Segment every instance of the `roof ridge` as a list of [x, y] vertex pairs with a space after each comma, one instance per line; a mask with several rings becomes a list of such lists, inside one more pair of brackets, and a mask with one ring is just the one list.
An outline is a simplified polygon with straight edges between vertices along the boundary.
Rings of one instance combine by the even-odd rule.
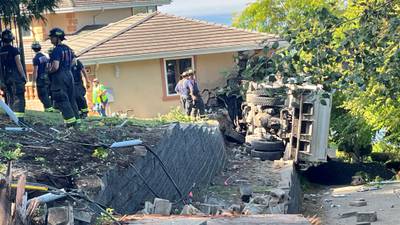
[[250, 33], [265, 35], [272, 35], [278, 37], [280, 37], [279, 36], [275, 34], [267, 33], [256, 31], [240, 28], [232, 27], [234, 26], [229, 26], [224, 24], [208, 22], [208, 21], [201, 20], [187, 17], [174, 15], [172, 14], [161, 12], [159, 14], [174, 18], [181, 19], [188, 21], [196, 22], [208, 25], [216, 26], [232, 30], [240, 31]]

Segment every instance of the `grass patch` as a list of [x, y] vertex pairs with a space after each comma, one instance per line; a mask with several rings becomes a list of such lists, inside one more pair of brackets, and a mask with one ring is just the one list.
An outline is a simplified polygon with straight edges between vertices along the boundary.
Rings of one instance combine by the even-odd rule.
[[[176, 122], [189, 123], [195, 122], [192, 118], [186, 115], [178, 108], [173, 108], [170, 112], [164, 115], [159, 115], [158, 118], [150, 119], [131, 118], [111, 117], [107, 117], [91, 116], [86, 119], [82, 121], [82, 125], [86, 127], [95, 126], [116, 126], [120, 125], [125, 122], [125, 125], [131, 126], [150, 127], [155, 127]], [[64, 120], [60, 113], [51, 113], [39, 111], [26, 110], [25, 119], [28, 123], [35, 125], [56, 126], [63, 126]], [[4, 115], [4, 111], [0, 111], [0, 114]]]

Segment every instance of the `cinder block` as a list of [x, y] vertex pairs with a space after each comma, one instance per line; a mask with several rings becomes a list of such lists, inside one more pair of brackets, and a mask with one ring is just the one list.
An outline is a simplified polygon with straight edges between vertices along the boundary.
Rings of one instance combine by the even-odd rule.
[[163, 199], [155, 198], [154, 201], [154, 214], [159, 214], [165, 216], [169, 216], [171, 213], [172, 207], [172, 203], [170, 203], [170, 201]]
[[377, 212], [358, 212], [357, 215], [357, 222], [376, 222], [377, 220]]
[[352, 201], [348, 204], [351, 206], [358, 207], [367, 206], [367, 202], [365, 201]]

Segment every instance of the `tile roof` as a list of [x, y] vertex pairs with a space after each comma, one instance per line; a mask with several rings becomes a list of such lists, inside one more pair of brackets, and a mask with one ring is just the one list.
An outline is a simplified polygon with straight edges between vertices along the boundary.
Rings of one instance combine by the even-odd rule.
[[61, 0], [59, 4], [58, 3], [59, 8], [54, 11], [59, 11], [63, 12], [64, 11], [89, 11], [101, 9], [116, 8], [121, 8], [139, 6], [159, 6], [171, 3], [171, 0]]
[[[270, 42], [281, 41], [277, 36], [265, 33], [253, 32], [235, 28], [171, 15], [158, 12], [150, 14], [138, 14], [101, 28], [91, 32], [80, 32], [76, 35], [68, 36], [65, 43], [72, 48], [84, 63], [88, 65], [100, 63], [109, 63], [171, 57], [190, 55], [217, 53], [250, 50], [261, 49], [266, 40]], [[30, 46], [25, 45], [26, 63], [30, 65], [33, 55]], [[42, 43], [42, 49], [45, 51], [52, 46], [48, 40]]]
[[[74, 50], [75, 54], [79, 55], [82, 52], [91, 46], [96, 46], [101, 43], [105, 40], [112, 37], [118, 34], [122, 31], [134, 25], [144, 19], [148, 17], [148, 14], [139, 14], [105, 26], [98, 25], [99, 29], [89, 32], [80, 30], [76, 34], [67, 36], [67, 39], [64, 43], [66, 44]], [[30, 48], [31, 42], [24, 42], [25, 50], [25, 56], [26, 64], [32, 64], [32, 59], [34, 55], [33, 51]], [[43, 52], [45, 52], [53, 46], [48, 39], [47, 41], [41, 42]], [[91, 29], [95, 26], [90, 26]]]
[[[265, 40], [272, 41], [281, 41], [277, 36], [258, 32], [253, 32], [226, 26], [208, 23], [206, 22], [156, 12], [145, 17], [141, 17], [136, 24], [132, 24], [119, 32], [84, 50], [79, 53], [81, 59], [88, 64], [97, 63], [101, 61], [113, 62], [138, 60], [152, 57], [156, 58], [165, 57], [172, 53], [183, 54], [193, 52], [205, 52], [212, 49], [215, 53], [222, 52], [261, 49]], [[135, 18], [136, 16], [130, 17]]]

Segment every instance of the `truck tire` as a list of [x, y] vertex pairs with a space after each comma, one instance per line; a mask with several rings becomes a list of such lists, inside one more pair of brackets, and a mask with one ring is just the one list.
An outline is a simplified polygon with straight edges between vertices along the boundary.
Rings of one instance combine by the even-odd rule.
[[257, 90], [256, 90], [248, 92], [248, 94], [250, 94], [262, 97], [271, 97], [272, 93], [273, 94], [271, 90], [267, 89], [259, 89]]
[[252, 150], [251, 152], [251, 156], [254, 158], [259, 158], [263, 161], [268, 160], [270, 161], [279, 160], [283, 157], [283, 151], [271, 152], [266, 152], [262, 151]]
[[250, 144], [255, 150], [267, 152], [271, 152], [284, 151], [284, 145], [282, 141], [275, 141], [257, 140], [253, 140], [249, 142], [251, 143]]
[[255, 95], [251, 94], [247, 94], [246, 97], [246, 101], [251, 104], [265, 106], [279, 106], [284, 105], [284, 99], [276, 97], [262, 97]]

